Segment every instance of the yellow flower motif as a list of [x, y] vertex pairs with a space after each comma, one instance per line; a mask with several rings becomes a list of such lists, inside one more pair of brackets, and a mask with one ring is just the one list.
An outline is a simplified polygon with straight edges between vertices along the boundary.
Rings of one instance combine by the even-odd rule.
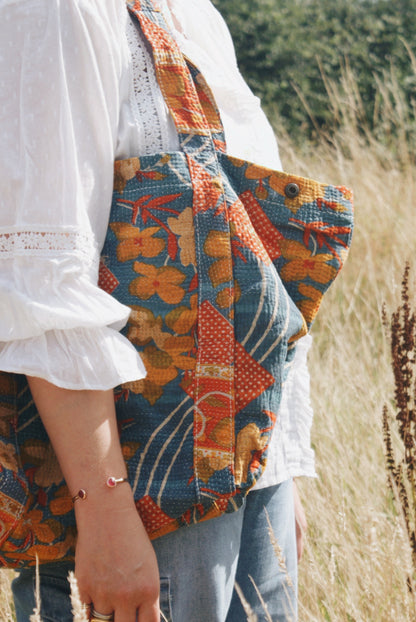
[[223, 231], [211, 230], [208, 234], [204, 244], [204, 249], [205, 253], [211, 257], [221, 258], [224, 257], [231, 257], [231, 249], [230, 238], [227, 232]]
[[55, 453], [50, 443], [45, 442], [33, 439], [28, 439], [21, 447], [22, 456], [25, 462], [29, 461], [36, 466], [34, 474], [34, 481], [40, 486], [45, 488], [54, 484], [59, 484], [63, 479], [63, 475]]
[[333, 255], [322, 253], [314, 255], [299, 242], [291, 240], [284, 240], [281, 244], [281, 248], [282, 256], [289, 261], [283, 267], [280, 272], [280, 276], [284, 282], [299, 281], [306, 279], [308, 277], [317, 282], [322, 284], [327, 283], [334, 279], [338, 270], [328, 263], [333, 259]]
[[172, 363], [174, 366], [183, 370], [194, 370], [196, 359], [186, 354], [191, 351], [195, 345], [193, 337], [187, 336], [172, 336], [165, 341], [164, 350], [171, 357]]
[[157, 348], [150, 344], [143, 352], [143, 361], [146, 367], [147, 374], [146, 379], [150, 382], [160, 387], [165, 385], [175, 378], [179, 374], [173, 363], [172, 357], [166, 352]]
[[[259, 187], [256, 192], [256, 196], [261, 199], [267, 198], [267, 191], [262, 184], [263, 180], [268, 180], [269, 186], [279, 194], [285, 198], [285, 206], [295, 214], [303, 204], [312, 202], [324, 198], [326, 186], [321, 183], [299, 178], [295, 176], [291, 177], [285, 173], [276, 172], [270, 169], [256, 165], [249, 165], [245, 172], [245, 176], [250, 179], [259, 181]], [[300, 192], [295, 198], [289, 198], [285, 196], [285, 189], [288, 184], [293, 182], [299, 185]]]
[[7, 417], [3, 417], [3, 414], [0, 409], [0, 436], [6, 437], [10, 437], [11, 436], [10, 429], [10, 422], [5, 418]]
[[323, 295], [321, 291], [310, 285], [305, 284], [301, 283], [298, 289], [299, 293], [306, 297], [304, 299], [299, 301], [297, 305], [302, 314], [306, 320], [308, 324], [312, 323], [318, 311], [320, 303], [322, 299]]
[[189, 333], [196, 323], [198, 314], [198, 297], [195, 293], [190, 300], [190, 308], [183, 306], [177, 307], [167, 314], [165, 321], [167, 326], [176, 333], [182, 335]]
[[0, 464], [4, 467], [14, 472], [17, 472], [19, 467], [16, 458], [16, 452], [15, 448], [13, 444], [7, 444], [0, 440]]
[[152, 296], [157, 293], [160, 298], [165, 302], [169, 304], [179, 304], [185, 295], [185, 290], [180, 285], [184, 281], [186, 277], [181, 271], [176, 268], [168, 266], [163, 266], [158, 268], [141, 262], [135, 262], [133, 267], [136, 272], [141, 275], [130, 283], [129, 289], [130, 293], [144, 300], [148, 300]]
[[129, 327], [128, 334], [128, 338], [133, 344], [141, 346], [148, 344], [152, 340], [161, 350], [166, 339], [171, 334], [162, 331], [163, 321], [160, 316], [156, 318], [152, 311], [143, 307], [132, 305], [128, 323]]
[[71, 496], [66, 484], [62, 484], [54, 493], [54, 498], [50, 502], [49, 508], [51, 512], [54, 516], [59, 516], [67, 513], [73, 509], [73, 504]]
[[134, 157], [128, 159], [120, 160], [115, 163], [114, 176], [114, 187], [117, 192], [122, 193], [126, 185], [127, 181], [135, 177], [136, 172], [140, 167], [140, 162], [138, 158]]
[[211, 257], [217, 258], [217, 260], [211, 264], [208, 271], [210, 279], [214, 287], [216, 287], [221, 284], [232, 280], [233, 276], [231, 255], [232, 257], [230, 238], [227, 232], [211, 230], [207, 236], [204, 245], [204, 252]]
[[218, 471], [220, 471], [230, 466], [230, 455], [229, 450], [223, 451], [216, 449], [203, 448], [197, 447], [195, 453], [195, 468], [198, 478], [207, 484], [210, 478]]
[[192, 208], [188, 207], [176, 218], [174, 217], [170, 217], [166, 220], [170, 229], [174, 234], [179, 236], [179, 246], [181, 250], [180, 255], [181, 261], [184, 266], [192, 265], [196, 266], [195, 239], [195, 234]]
[[241, 289], [237, 281], [234, 279], [234, 287], [226, 287], [219, 292], [216, 297], [216, 302], [220, 308], [224, 309], [230, 307], [234, 303], [238, 302], [241, 296]]
[[62, 533], [63, 527], [56, 519], [48, 519], [44, 520], [43, 515], [43, 511], [40, 509], [34, 509], [24, 515], [24, 520], [19, 524], [13, 534], [17, 539], [21, 536], [26, 537], [28, 529], [41, 543], [50, 544]]
[[250, 463], [252, 459], [253, 450], [263, 452], [267, 443], [267, 437], [262, 435], [261, 430], [257, 427], [255, 423], [250, 423], [240, 430], [237, 436], [235, 456], [235, 479], [236, 485], [239, 485], [247, 480], [247, 477]]
[[148, 258], [155, 257], [162, 252], [165, 247], [165, 241], [161, 238], [152, 237], [162, 228], [156, 226], [152, 227], [148, 227], [142, 230], [128, 223], [117, 222], [109, 224], [111, 228], [120, 242], [117, 247], [117, 259], [122, 262], [134, 259], [141, 255]]
[[178, 370], [194, 370], [196, 362], [195, 358], [188, 354], [194, 346], [194, 342], [193, 338], [186, 336], [173, 336], [166, 339], [162, 350], [152, 345], [147, 346], [142, 353], [143, 362], [146, 368], [147, 375], [144, 379], [122, 385], [126, 388], [137, 394], [142, 394], [145, 399], [152, 405], [163, 395], [163, 387], [178, 376]]
[[141, 394], [149, 403], [152, 407], [156, 402], [163, 394], [163, 388], [146, 378], [139, 380], [125, 383], [121, 386], [126, 389], [130, 391], [135, 394]]
[[246, 169], [245, 174], [245, 178], [253, 180], [257, 180], [269, 177], [272, 173], [272, 170], [265, 167], [260, 166], [253, 164], [249, 164]]
[[[312, 202], [324, 198], [325, 192], [325, 185], [318, 182], [314, 182], [303, 179], [300, 180], [296, 177], [290, 178], [288, 175], [275, 173], [270, 176], [269, 181], [270, 187], [285, 198], [285, 205], [292, 213], [296, 214], [303, 204]], [[300, 190], [298, 195], [292, 199], [285, 196], [285, 187], [292, 182], [296, 183], [299, 187]]]

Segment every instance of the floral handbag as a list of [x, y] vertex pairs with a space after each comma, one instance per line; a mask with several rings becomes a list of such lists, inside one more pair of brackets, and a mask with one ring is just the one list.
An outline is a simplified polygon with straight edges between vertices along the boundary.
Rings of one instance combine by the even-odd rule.
[[[222, 125], [213, 97], [199, 71], [185, 60], [165, 25], [161, 12], [151, 0], [128, 1], [128, 7], [151, 46], [158, 81], [178, 131], [182, 151], [116, 161], [113, 199], [108, 230], [101, 257], [100, 286], [132, 309], [124, 334], [138, 348], [147, 369], [147, 378], [114, 389], [121, 441], [136, 504], [149, 535], [154, 538], [186, 525], [236, 510], [265, 467], [269, 438], [278, 414], [282, 386], [299, 338], [310, 328], [323, 295], [340, 270], [347, 255], [352, 233], [351, 191], [264, 168], [227, 156]], [[71, 557], [77, 532], [71, 499], [24, 376], [0, 372], [0, 564], [14, 567], [34, 564], [36, 556], [43, 562]]]

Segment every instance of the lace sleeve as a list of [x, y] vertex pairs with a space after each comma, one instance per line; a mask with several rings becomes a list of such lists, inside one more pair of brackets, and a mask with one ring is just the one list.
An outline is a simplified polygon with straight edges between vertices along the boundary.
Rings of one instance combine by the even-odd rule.
[[40, 227], [24, 227], [14, 228], [10, 227], [3, 231], [0, 228], [0, 259], [4, 261], [19, 256], [46, 257], [50, 258], [68, 254], [79, 257], [87, 268], [96, 266], [97, 256], [94, 237], [89, 233], [68, 228], [59, 228], [55, 231], [53, 227], [46, 228]]

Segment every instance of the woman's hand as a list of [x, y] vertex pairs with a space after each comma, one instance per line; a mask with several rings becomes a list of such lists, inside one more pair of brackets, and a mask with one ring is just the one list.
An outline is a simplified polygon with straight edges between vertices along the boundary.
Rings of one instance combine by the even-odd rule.
[[127, 483], [120, 483], [114, 488], [106, 487], [107, 477], [126, 478], [126, 466], [122, 455], [117, 428], [113, 395], [113, 391], [75, 391], [59, 388], [39, 378], [28, 377], [28, 381], [40, 415], [53, 445], [71, 494], [76, 495], [78, 490], [83, 489], [87, 492], [87, 498], [75, 500], [78, 536], [75, 573], [78, 581], [81, 598], [85, 604], [93, 603], [95, 610], [103, 614], [114, 613], [114, 622], [136, 622], [136, 613], [138, 622], [159, 622], [159, 578], [155, 554], [136, 509], [131, 488]]
[[104, 614], [114, 613], [114, 622], [135, 622], [137, 617], [138, 622], [159, 622], [159, 575], [155, 553], [134, 505], [130, 488], [126, 482], [107, 492], [102, 500], [93, 498], [89, 494], [85, 501], [76, 501], [76, 511], [78, 530], [75, 573], [78, 583], [81, 598], [84, 603], [92, 603], [95, 610]]
[[297, 549], [297, 553], [298, 563], [301, 559], [303, 554], [305, 535], [307, 530], [307, 521], [304, 509], [302, 504], [300, 498], [297, 486], [295, 481], [293, 481], [294, 506], [295, 508], [296, 536]]

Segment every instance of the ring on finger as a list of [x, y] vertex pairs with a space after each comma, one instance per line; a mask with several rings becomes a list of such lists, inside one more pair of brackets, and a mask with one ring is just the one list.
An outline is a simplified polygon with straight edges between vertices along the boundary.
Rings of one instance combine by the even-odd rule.
[[108, 614], [103, 614], [97, 611], [96, 611], [93, 606], [91, 612], [90, 622], [112, 622], [114, 619], [114, 613]]

